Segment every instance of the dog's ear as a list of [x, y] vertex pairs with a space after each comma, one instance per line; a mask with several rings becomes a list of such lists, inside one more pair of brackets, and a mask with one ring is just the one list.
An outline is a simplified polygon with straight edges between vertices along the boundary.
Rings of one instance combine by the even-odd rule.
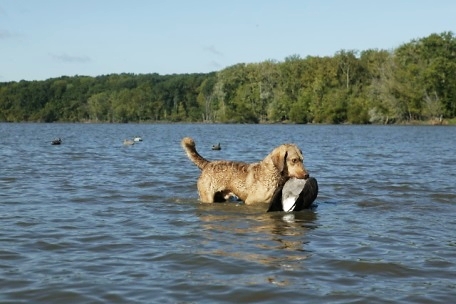
[[286, 160], [288, 153], [286, 149], [280, 149], [276, 152], [278, 153], [274, 153], [271, 158], [274, 165], [278, 170], [280, 172], [284, 172]]

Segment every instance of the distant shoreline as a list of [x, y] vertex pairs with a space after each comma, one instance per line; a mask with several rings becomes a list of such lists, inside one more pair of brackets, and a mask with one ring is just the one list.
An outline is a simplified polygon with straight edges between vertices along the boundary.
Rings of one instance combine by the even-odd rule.
[[159, 124], [190, 124], [213, 125], [218, 125], [222, 124], [231, 125], [304, 125], [321, 125], [342, 126], [346, 125], [367, 126], [440, 126], [452, 126], [456, 125], [456, 117], [451, 119], [444, 119], [441, 121], [436, 120], [414, 121], [395, 123], [382, 124], [376, 123], [364, 124], [346, 123], [334, 124], [328, 123], [305, 123], [283, 122], [271, 122], [249, 123], [240, 123], [218, 122], [182, 122], [160, 121], [145, 121], [137, 122], [133, 121], [127, 122], [112, 122], [90, 121], [57, 121], [51, 122], [29, 121], [16, 122], [6, 121], [0, 121], [0, 123], [10, 124], [10, 123], [33, 124], [56, 124], [60, 123], [65, 124], [152, 124], [150, 125]]

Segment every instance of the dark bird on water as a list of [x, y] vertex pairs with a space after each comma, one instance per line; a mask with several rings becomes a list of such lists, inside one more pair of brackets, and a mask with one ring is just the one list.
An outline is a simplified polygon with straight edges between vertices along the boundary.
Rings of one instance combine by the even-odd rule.
[[51, 144], [54, 145], [60, 145], [62, 142], [61, 138], [54, 138], [56, 139], [52, 140]]

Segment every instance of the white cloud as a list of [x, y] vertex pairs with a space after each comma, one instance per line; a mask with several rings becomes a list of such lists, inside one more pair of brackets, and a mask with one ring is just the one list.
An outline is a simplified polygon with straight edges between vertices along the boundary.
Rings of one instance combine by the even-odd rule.
[[211, 45], [210, 46], [206, 46], [205, 45], [204, 50], [214, 55], [221, 56], [223, 56], [223, 53], [219, 51], [214, 47], [216, 46]]
[[12, 33], [7, 30], [1, 29], [0, 30], [0, 39], [7, 39], [13, 37]]
[[209, 66], [211, 69], [218, 70], [222, 68], [222, 65], [218, 62], [213, 60], [209, 62]]
[[61, 54], [50, 54], [50, 55], [54, 60], [62, 62], [71, 63], [86, 63], [91, 61], [91, 60], [88, 56], [82, 55], [84, 56], [79, 56], [69, 55], [65, 53]]

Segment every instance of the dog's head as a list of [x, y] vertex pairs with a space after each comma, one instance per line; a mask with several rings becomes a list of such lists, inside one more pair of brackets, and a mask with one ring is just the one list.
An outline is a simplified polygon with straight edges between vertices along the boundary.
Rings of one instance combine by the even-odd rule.
[[272, 151], [270, 155], [272, 161], [274, 165], [281, 173], [285, 177], [289, 178], [308, 179], [309, 175], [308, 171], [304, 168], [303, 160], [304, 158], [302, 152], [296, 145], [292, 144], [285, 144], [276, 148]]

